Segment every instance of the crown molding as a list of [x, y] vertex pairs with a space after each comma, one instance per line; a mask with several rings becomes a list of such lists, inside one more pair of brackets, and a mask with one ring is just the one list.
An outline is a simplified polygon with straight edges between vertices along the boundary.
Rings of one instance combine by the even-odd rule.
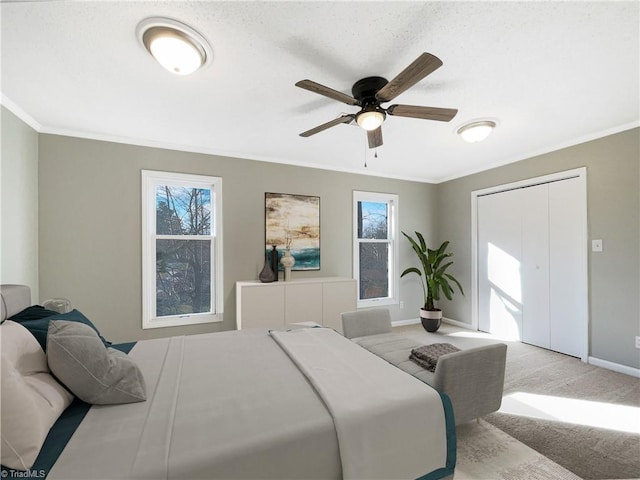
[[20, 107], [3, 93], [0, 92], [0, 104], [6, 108], [10, 111], [21, 120], [39, 133], [42, 131], [42, 125]]

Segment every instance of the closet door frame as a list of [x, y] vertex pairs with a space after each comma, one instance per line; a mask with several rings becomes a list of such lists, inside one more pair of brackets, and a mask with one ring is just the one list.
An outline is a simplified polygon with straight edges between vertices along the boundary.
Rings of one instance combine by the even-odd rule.
[[472, 290], [471, 294], [472, 312], [472, 330], [478, 330], [479, 312], [479, 269], [478, 214], [478, 198], [490, 194], [534, 186], [541, 184], [559, 181], [573, 178], [577, 178], [579, 182], [581, 199], [585, 207], [580, 223], [580, 231], [582, 250], [580, 254], [582, 258], [581, 289], [585, 293], [581, 310], [585, 313], [581, 323], [583, 343], [580, 355], [581, 360], [586, 363], [588, 359], [589, 343], [589, 316], [588, 301], [589, 297], [588, 282], [588, 250], [587, 199], [587, 175], [586, 166], [574, 169], [559, 172], [515, 182], [499, 185], [471, 192], [471, 234], [472, 238], [471, 275]]

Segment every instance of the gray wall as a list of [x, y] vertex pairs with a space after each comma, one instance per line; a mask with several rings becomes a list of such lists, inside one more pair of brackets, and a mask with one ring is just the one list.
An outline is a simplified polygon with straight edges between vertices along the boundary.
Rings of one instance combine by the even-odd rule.
[[[40, 134], [40, 286], [43, 298], [61, 296], [69, 298], [76, 307], [94, 321], [108, 339], [122, 341], [180, 334], [189, 334], [235, 328], [235, 281], [256, 279], [264, 261], [264, 192], [274, 192], [321, 196], [321, 270], [316, 272], [294, 272], [294, 277], [352, 276], [352, 191], [359, 190], [399, 194], [400, 229], [434, 232], [434, 185], [291, 166], [51, 135]], [[147, 169], [219, 176], [223, 178], [224, 280], [224, 322], [220, 324], [141, 330], [141, 210], [140, 169]], [[423, 296], [416, 280], [402, 279], [400, 297], [405, 303], [405, 309], [392, 308], [393, 320], [415, 318]], [[413, 264], [412, 252], [406, 242], [401, 242], [400, 259], [401, 269]]]
[[604, 249], [603, 253], [592, 253], [589, 247], [589, 268], [590, 356], [640, 369], [640, 351], [634, 348], [634, 337], [640, 333], [640, 130], [637, 128], [620, 133], [437, 185], [437, 234], [439, 240], [451, 239], [456, 256], [453, 272], [462, 283], [467, 295], [454, 297], [451, 303], [443, 302], [446, 317], [471, 324], [471, 191], [583, 166], [587, 167], [588, 215], [589, 239], [603, 239]]
[[1, 106], [1, 153], [0, 168], [1, 186], [0, 265], [0, 283], [10, 283], [25, 284], [31, 287], [33, 300], [38, 302], [38, 146], [38, 134], [30, 127], [8, 110]]
[[[422, 230], [431, 244], [449, 239], [456, 256], [452, 271], [462, 282], [467, 296], [456, 295], [453, 302], [441, 302], [447, 317], [471, 323], [471, 240], [470, 223], [471, 191], [582, 166], [587, 166], [589, 238], [603, 238], [605, 249], [601, 254], [589, 253], [590, 323], [590, 356], [640, 369], [640, 355], [633, 345], [634, 335], [640, 335], [640, 129], [635, 129], [434, 186], [423, 184], [274, 164], [71, 138], [37, 133], [2, 106], [2, 242], [0, 252], [1, 282], [31, 285], [36, 302], [55, 296], [65, 296], [97, 323], [106, 335], [117, 341], [235, 328], [235, 281], [256, 278], [262, 261], [264, 191], [321, 195], [322, 270], [318, 272], [293, 272], [298, 276], [351, 276], [351, 191], [356, 189], [400, 194], [400, 228], [407, 231]], [[225, 320], [222, 324], [141, 331], [141, 294], [140, 169], [150, 169], [218, 175], [224, 178], [225, 252]], [[392, 308], [393, 320], [413, 318], [422, 301], [421, 290], [413, 277], [400, 281], [400, 299], [405, 302], [405, 309]], [[416, 263], [406, 243], [401, 242], [401, 269]]]

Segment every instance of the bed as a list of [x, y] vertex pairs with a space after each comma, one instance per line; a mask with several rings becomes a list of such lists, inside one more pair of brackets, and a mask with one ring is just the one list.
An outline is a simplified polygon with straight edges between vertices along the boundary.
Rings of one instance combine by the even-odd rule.
[[[34, 464], [29, 467], [32, 475], [58, 480], [87, 479], [238, 479], [271, 478], [276, 479], [404, 478], [437, 479], [452, 476], [455, 464], [455, 424], [449, 400], [429, 386], [385, 362], [329, 328], [300, 328], [280, 331], [256, 329], [149, 340], [121, 346], [142, 373], [146, 387], [146, 401], [108, 405], [89, 405], [74, 398], [51, 428]], [[2, 321], [31, 304], [24, 286], [2, 286]], [[2, 324], [3, 364], [8, 363], [3, 350], [10, 332], [21, 330], [10, 319]], [[3, 430], [3, 453], [6, 446]]]

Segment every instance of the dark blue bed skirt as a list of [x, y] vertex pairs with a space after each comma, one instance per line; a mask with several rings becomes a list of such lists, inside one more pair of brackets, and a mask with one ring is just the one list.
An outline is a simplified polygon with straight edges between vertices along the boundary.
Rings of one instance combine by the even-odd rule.
[[444, 478], [450, 475], [453, 476], [457, 458], [457, 443], [455, 423], [453, 408], [449, 396], [438, 391], [442, 400], [445, 414], [447, 446], [447, 457], [445, 467], [434, 471], [418, 478], [417, 480], [435, 480]]

